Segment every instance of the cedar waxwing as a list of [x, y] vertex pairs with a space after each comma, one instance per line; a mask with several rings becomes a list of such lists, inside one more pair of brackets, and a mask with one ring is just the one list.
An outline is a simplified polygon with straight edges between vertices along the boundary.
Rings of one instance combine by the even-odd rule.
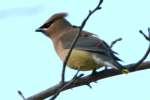
[[[122, 73], [128, 73], [128, 69], [122, 66], [118, 61], [120, 61], [120, 59], [114, 55], [117, 52], [112, 51], [109, 45], [104, 41], [97, 37], [92, 33], [90, 33], [86, 31], [82, 31], [80, 36], [71, 54], [67, 64], [70, 68], [77, 69], [83, 71], [93, 70], [93, 71], [103, 66], [109, 66], [118, 70]], [[55, 49], [58, 55], [61, 59], [63, 62], [71, 46], [73, 40], [78, 33], [80, 28], [72, 26], [65, 18], [67, 15], [67, 13], [57, 13], [52, 16], [40, 27], [35, 31], [44, 33], [47, 37], [51, 38]]]

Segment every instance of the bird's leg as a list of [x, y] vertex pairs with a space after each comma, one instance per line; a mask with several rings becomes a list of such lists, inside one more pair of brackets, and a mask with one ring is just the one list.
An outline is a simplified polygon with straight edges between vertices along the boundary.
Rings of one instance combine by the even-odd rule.
[[[74, 83], [74, 82], [83, 76], [84, 76], [84, 74], [79, 74], [79, 71], [80, 71], [79, 68], [74, 76], [71, 80], [70, 84]], [[79, 74], [79, 75], [78, 74]]]
[[[93, 68], [93, 72], [92, 70], [91, 76], [92, 76], [98, 73], [95, 68], [94, 70]], [[97, 81], [93, 81], [96, 83], [97, 83]], [[88, 85], [90, 87], [91, 87], [89, 83]]]
[[76, 73], [72, 79], [72, 80], [78, 78], [79, 68]]
[[93, 69], [91, 75], [95, 75], [97, 73], [96, 69]]
[[108, 66], [103, 66], [106, 68], [104, 69], [105, 71], [108, 70]]

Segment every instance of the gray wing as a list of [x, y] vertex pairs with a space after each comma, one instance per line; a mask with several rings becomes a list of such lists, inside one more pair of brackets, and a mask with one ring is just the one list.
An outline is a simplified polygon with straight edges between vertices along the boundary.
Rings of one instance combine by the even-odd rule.
[[[95, 36], [91, 33], [85, 32], [83, 31], [81, 34], [81, 35], [78, 40], [74, 48], [77, 49], [83, 50], [96, 53], [99, 53], [112, 58], [115, 60], [121, 61], [118, 57], [113, 54], [117, 53], [112, 50], [111, 49], [108, 44], [104, 41]], [[61, 38], [61, 40], [63, 44], [62, 44], [65, 49], [69, 49], [71, 46], [73, 40], [76, 35], [76, 33], [74, 32], [68, 32], [70, 33], [65, 33]]]

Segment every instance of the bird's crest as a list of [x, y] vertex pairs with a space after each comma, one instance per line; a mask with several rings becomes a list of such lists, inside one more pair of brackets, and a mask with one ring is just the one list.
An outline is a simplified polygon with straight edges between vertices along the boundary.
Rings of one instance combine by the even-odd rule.
[[61, 13], [57, 13], [51, 16], [52, 17], [48, 20], [54, 21], [52, 20], [55, 20], [66, 17], [67, 15], [68, 14], [63, 12]]
[[67, 16], [67, 13], [62, 13], [64, 12], [60, 13], [57, 13], [51, 16], [40, 28], [48, 28], [52, 23], [58, 19], [63, 18]]

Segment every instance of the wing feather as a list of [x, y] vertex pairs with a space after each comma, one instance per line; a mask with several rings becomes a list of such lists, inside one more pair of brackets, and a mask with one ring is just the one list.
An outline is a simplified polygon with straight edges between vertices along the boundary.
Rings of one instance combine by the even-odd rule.
[[[81, 35], [78, 40], [74, 48], [74, 49], [78, 49], [87, 51], [97, 53], [99, 53], [112, 58], [117, 61], [121, 61], [121, 58], [120, 60], [117, 56], [113, 55], [117, 53], [115, 52], [114, 52], [106, 42], [100, 39], [93, 34], [88, 32], [83, 31], [81, 34]], [[67, 49], [69, 49], [71, 46], [73, 40], [77, 33], [76, 32], [78, 31], [71, 31], [67, 33], [64, 33], [60, 39], [64, 48]]]

